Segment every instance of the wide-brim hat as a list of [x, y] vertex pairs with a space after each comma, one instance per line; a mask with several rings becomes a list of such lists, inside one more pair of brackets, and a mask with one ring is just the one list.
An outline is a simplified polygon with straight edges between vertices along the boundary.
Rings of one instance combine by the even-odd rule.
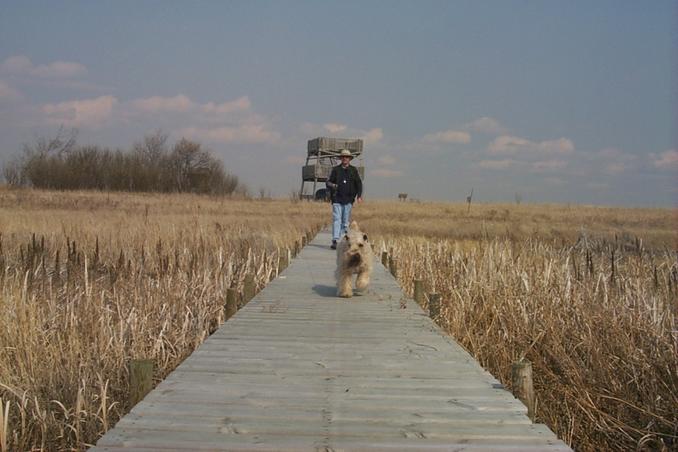
[[352, 160], [353, 156], [350, 150], [346, 149], [342, 149], [340, 152], [340, 157], [350, 157]]

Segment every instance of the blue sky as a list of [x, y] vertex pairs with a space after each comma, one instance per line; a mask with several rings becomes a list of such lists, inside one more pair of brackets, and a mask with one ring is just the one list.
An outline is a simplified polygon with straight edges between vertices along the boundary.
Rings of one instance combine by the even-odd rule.
[[198, 140], [223, 159], [227, 168], [246, 182], [255, 194], [261, 186], [283, 197], [299, 187], [307, 140], [318, 135], [365, 138], [366, 197], [389, 198], [403, 191], [416, 198], [461, 201], [472, 187], [478, 201], [513, 201], [517, 192], [525, 202], [560, 202], [659, 206], [678, 205], [678, 142], [676, 133], [677, 3], [670, 1], [379, 1], [341, 2], [309, 1], [175, 2], [161, 1], [41, 2], [0, 2], [0, 162], [40, 136], [54, 136], [60, 126], [78, 128], [80, 143], [126, 148], [158, 128], [170, 134], [172, 142], [182, 136]]

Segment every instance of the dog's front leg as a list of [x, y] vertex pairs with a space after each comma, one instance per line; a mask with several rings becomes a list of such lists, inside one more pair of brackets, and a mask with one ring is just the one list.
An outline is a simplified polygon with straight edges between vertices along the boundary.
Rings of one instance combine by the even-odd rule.
[[357, 290], [362, 291], [368, 287], [370, 280], [370, 273], [366, 270], [363, 271], [359, 272], [357, 276], [356, 285]]
[[352, 275], [349, 273], [344, 273], [339, 276], [338, 281], [338, 296], [348, 298], [352, 297], [353, 293], [352, 288]]

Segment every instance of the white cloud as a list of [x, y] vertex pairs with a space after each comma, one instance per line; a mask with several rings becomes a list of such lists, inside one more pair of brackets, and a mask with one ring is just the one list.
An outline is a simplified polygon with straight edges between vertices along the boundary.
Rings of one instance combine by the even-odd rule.
[[367, 130], [355, 128], [342, 124], [336, 123], [327, 123], [322, 125], [310, 122], [305, 122], [300, 125], [299, 129], [306, 139], [321, 136], [327, 136], [328, 133], [335, 135], [341, 132], [342, 138], [353, 138], [362, 139], [366, 145], [380, 142], [384, 136], [382, 128], [374, 128]]
[[61, 61], [57, 61], [46, 65], [35, 66], [31, 74], [41, 77], [50, 77], [63, 78], [76, 77], [84, 75], [88, 72], [84, 65], [78, 63]]
[[220, 103], [208, 102], [204, 104], [200, 104], [194, 101], [184, 94], [169, 97], [155, 96], [145, 98], [135, 99], [129, 102], [133, 111], [158, 114], [163, 113], [190, 113], [206, 115], [205, 117], [220, 120], [222, 116], [249, 110], [252, 106], [248, 96], [243, 96], [234, 100]]
[[28, 56], [11, 56], [3, 61], [0, 65], [0, 70], [6, 73], [17, 75], [26, 75], [45, 78], [69, 78], [82, 76], [87, 73], [86, 67], [80, 63], [64, 61], [55, 61], [48, 64], [40, 65], [34, 65]]
[[320, 136], [324, 133], [322, 126], [314, 123], [308, 122], [303, 122], [299, 127], [299, 131], [305, 136], [309, 138], [313, 137]]
[[133, 107], [138, 110], [149, 113], [172, 112], [185, 112], [191, 110], [196, 104], [189, 98], [182, 94], [172, 97], [164, 97], [156, 96], [138, 99], [131, 101]]
[[659, 154], [650, 154], [653, 166], [661, 170], [678, 170], [678, 150], [672, 149], [666, 151]]
[[383, 136], [383, 132], [381, 128], [375, 128], [359, 133], [359, 138], [363, 139], [366, 144], [374, 144], [382, 140]]
[[0, 80], [0, 101], [6, 100], [7, 101], [12, 101], [17, 100], [22, 98], [22, 94], [17, 90], [13, 88], [4, 81]]
[[93, 126], [100, 126], [113, 115], [114, 107], [118, 104], [118, 100], [114, 97], [109, 95], [90, 99], [68, 101], [54, 104], [46, 104], [41, 107], [42, 112], [47, 115], [47, 120], [51, 123], [75, 127], [86, 125]]
[[347, 129], [347, 126], [343, 124], [335, 123], [328, 123], [323, 125], [323, 128], [329, 132], [329, 133], [336, 134], [341, 132]]
[[479, 162], [479, 166], [486, 169], [499, 170], [507, 169], [517, 163], [515, 160], [509, 159], [505, 159], [501, 160], [483, 160]]
[[11, 56], [4, 60], [0, 66], [0, 70], [6, 73], [17, 74], [25, 74], [30, 72], [33, 67], [31, 60], [25, 56]]
[[468, 123], [463, 126], [464, 129], [480, 133], [491, 135], [497, 135], [506, 134], [509, 130], [501, 124], [496, 119], [489, 117], [482, 117], [480, 118]]
[[554, 140], [549, 140], [538, 142], [531, 141], [525, 138], [503, 135], [493, 140], [488, 146], [488, 151], [493, 154], [501, 154], [514, 155], [523, 152], [531, 152], [554, 153], [565, 154], [574, 151], [574, 143], [569, 139], [565, 138], [561, 138]]
[[545, 161], [538, 161], [532, 163], [532, 169], [537, 172], [550, 171], [561, 169], [566, 167], [569, 164], [565, 161], [561, 160], [547, 160]]
[[383, 155], [385, 156], [380, 156], [377, 160], [378, 165], [390, 166], [395, 164], [396, 162], [395, 158], [389, 155]]
[[427, 143], [438, 143], [442, 144], [459, 143], [468, 143], [471, 141], [471, 137], [469, 133], [464, 131], [450, 130], [446, 130], [425, 135], [422, 140]]
[[518, 150], [529, 150], [534, 147], [534, 143], [530, 142], [529, 140], [517, 137], [507, 136], [504, 135], [497, 138], [489, 144], [488, 149], [491, 153], [513, 153]]
[[239, 98], [229, 102], [224, 102], [220, 104], [215, 104], [212, 102], [202, 105], [202, 109], [205, 113], [212, 114], [227, 114], [236, 112], [249, 110], [251, 107], [251, 102], [248, 96], [243, 96]]
[[616, 162], [608, 164], [604, 167], [604, 171], [609, 174], [619, 174], [624, 172], [628, 169], [626, 164], [622, 162]]
[[179, 130], [179, 134], [187, 138], [189, 138], [225, 144], [232, 143], [245, 143], [249, 144], [268, 143], [274, 143], [280, 139], [280, 135], [276, 132], [270, 129], [264, 124], [239, 124], [239, 125], [208, 128], [196, 127], [190, 127]]
[[624, 154], [623, 152], [616, 148], [605, 148], [603, 149], [602, 149], [596, 153], [598, 157], [605, 158], [618, 158]]
[[637, 155], [626, 153], [616, 148], [606, 148], [596, 152], [593, 156], [593, 158], [603, 164], [602, 171], [607, 174], [614, 175], [623, 173], [633, 169], [636, 163]]
[[222, 143], [272, 143], [280, 139], [280, 135], [272, 129], [267, 118], [250, 111], [251, 105], [249, 98], [244, 96], [228, 102], [199, 104], [184, 94], [169, 97], [155, 96], [120, 102], [111, 95], [103, 96], [92, 99], [74, 100], [43, 105], [40, 109], [49, 123], [75, 127], [88, 126], [98, 127], [116, 120], [126, 123], [132, 121], [142, 121], [146, 124], [153, 123], [156, 128], [158, 123], [171, 130], [178, 130], [187, 137]]
[[403, 171], [390, 169], [381, 168], [372, 171], [371, 170], [369, 174], [373, 176], [386, 178], [390, 178], [402, 176], [402, 172]]

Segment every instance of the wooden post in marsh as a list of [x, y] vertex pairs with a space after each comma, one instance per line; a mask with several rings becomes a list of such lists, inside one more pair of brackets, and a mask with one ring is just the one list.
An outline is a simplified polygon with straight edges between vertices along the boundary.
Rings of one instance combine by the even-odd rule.
[[532, 376], [532, 367], [531, 362], [523, 359], [512, 363], [512, 387], [514, 396], [523, 402], [526, 406], [528, 410], [528, 417], [534, 421], [535, 399]]
[[383, 266], [387, 268], [388, 266], [388, 252], [386, 251], [382, 251], [381, 258], [381, 262]]
[[281, 250], [279, 257], [278, 264], [278, 274], [279, 274], [287, 268], [289, 264], [289, 251], [286, 247], [285, 249]]
[[243, 297], [244, 297], [243, 301], [243, 305], [245, 305], [254, 297], [255, 293], [254, 275], [250, 274], [246, 274], [244, 282]]
[[302, 235], [301, 240], [301, 246], [302, 248], [306, 245], [307, 241], [307, 239], [306, 235]]
[[232, 317], [237, 312], [238, 308], [237, 297], [237, 291], [233, 288], [228, 288], [226, 295], [226, 303], [224, 309], [224, 320], [226, 321]]
[[299, 254], [301, 249], [301, 245], [299, 241], [295, 241], [294, 252], [294, 254], [295, 258]]
[[419, 279], [416, 279], [412, 282], [414, 282], [414, 289], [413, 298], [417, 304], [421, 306], [423, 305], [425, 293], [424, 295], [424, 285], [423, 280]]
[[434, 320], [434, 323], [438, 319], [440, 312], [440, 294], [436, 293], [430, 293], [428, 296], [428, 302], [429, 314], [430, 318]]
[[130, 408], [135, 406], [138, 402], [142, 400], [145, 396], [152, 388], [153, 366], [153, 360], [147, 359], [134, 359], [129, 362], [129, 398], [128, 400]]
[[389, 261], [389, 266], [390, 272], [393, 276], [393, 277], [397, 279], [398, 266], [398, 262], [397, 258], [390, 258]]
[[610, 260], [611, 266], [611, 282], [614, 283], [615, 283], [615, 249], [612, 249], [611, 252], [611, 256]]

